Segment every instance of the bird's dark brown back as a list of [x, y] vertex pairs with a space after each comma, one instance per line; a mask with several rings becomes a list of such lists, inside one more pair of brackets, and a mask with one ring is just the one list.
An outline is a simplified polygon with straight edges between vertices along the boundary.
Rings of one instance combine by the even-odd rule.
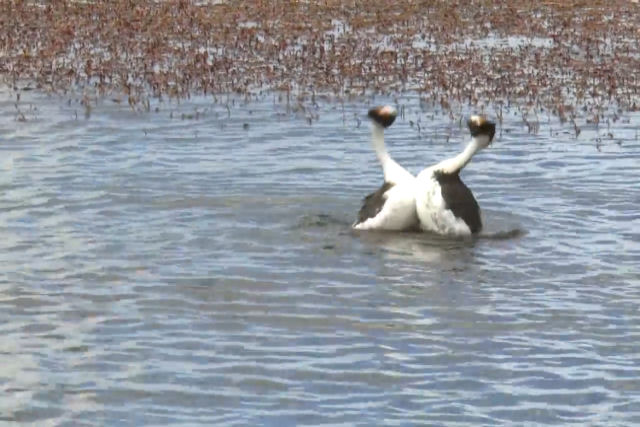
[[447, 174], [440, 172], [436, 172], [435, 177], [441, 187], [442, 196], [448, 209], [458, 218], [462, 219], [468, 226], [472, 233], [476, 233], [480, 231], [482, 227], [482, 223], [480, 213], [480, 208], [470, 189], [461, 180], [458, 172], [451, 174]]
[[358, 218], [357, 222], [358, 224], [376, 216], [382, 209], [386, 200], [384, 194], [395, 185], [387, 182], [386, 182], [377, 190], [363, 198], [363, 204], [358, 214]]

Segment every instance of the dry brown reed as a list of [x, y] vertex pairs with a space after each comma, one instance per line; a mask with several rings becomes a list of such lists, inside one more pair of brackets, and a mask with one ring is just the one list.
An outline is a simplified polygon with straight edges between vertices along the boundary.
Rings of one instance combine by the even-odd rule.
[[567, 1], [479, 0], [466, 1], [428, 0], [381, 2], [359, 0], [289, 1], [281, 0], [223, 1], [149, 0], [75, 1], [0, 0], [0, 81], [18, 89], [35, 87], [54, 92], [81, 90], [101, 97], [115, 92], [124, 93], [130, 104], [149, 107], [149, 99], [156, 97], [185, 98], [191, 94], [254, 93], [276, 89], [298, 97], [361, 95], [375, 93], [392, 94], [415, 91], [437, 108], [451, 109], [452, 104], [517, 105], [521, 111], [546, 109], [568, 123], [579, 115], [597, 121], [605, 111], [634, 110], [640, 109], [640, 5], [630, 0], [575, 0]]

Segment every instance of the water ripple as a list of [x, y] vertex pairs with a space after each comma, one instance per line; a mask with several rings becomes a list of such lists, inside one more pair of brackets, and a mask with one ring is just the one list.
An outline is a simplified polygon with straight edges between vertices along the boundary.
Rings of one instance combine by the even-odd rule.
[[[503, 425], [521, 424], [632, 425], [640, 422], [640, 328], [640, 244], [639, 187], [631, 185], [640, 173], [635, 126], [616, 130], [617, 143], [594, 144], [599, 130], [586, 127], [578, 140], [559, 126], [528, 136], [519, 120], [506, 115], [498, 140], [469, 166], [463, 175], [483, 207], [486, 229], [481, 238], [453, 240], [413, 233], [359, 233], [349, 230], [363, 195], [380, 185], [380, 171], [368, 145], [368, 127], [356, 125], [366, 108], [362, 103], [318, 107], [319, 119], [311, 125], [267, 100], [235, 108], [229, 118], [226, 107], [201, 99], [144, 116], [113, 105], [99, 105], [90, 120], [77, 120], [54, 99], [37, 98], [39, 119], [22, 123], [1, 115], [3, 144], [0, 168], [0, 335], [0, 420], [4, 422], [65, 425], [222, 424]], [[388, 144], [395, 158], [414, 172], [458, 151], [466, 134], [447, 118], [421, 112], [417, 99], [407, 98], [405, 114], [389, 131]], [[167, 111], [209, 111], [198, 120], [183, 120]], [[422, 118], [420, 136], [407, 121]]]

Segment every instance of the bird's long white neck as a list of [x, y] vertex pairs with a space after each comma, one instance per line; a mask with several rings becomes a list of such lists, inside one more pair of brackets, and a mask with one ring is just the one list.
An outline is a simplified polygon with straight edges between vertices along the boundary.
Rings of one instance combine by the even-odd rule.
[[448, 174], [451, 173], [456, 173], [466, 166], [474, 155], [482, 148], [486, 145], [480, 138], [488, 138], [485, 136], [481, 136], [477, 137], [472, 137], [472, 139], [461, 153], [452, 158], [442, 161], [435, 169]]
[[384, 165], [391, 159], [386, 149], [384, 138], [384, 128], [379, 125], [374, 123], [372, 126], [372, 144], [375, 151], [378, 159], [382, 165], [384, 170]]
[[396, 184], [405, 180], [415, 178], [409, 172], [394, 161], [387, 152], [384, 140], [384, 128], [376, 123], [372, 123], [372, 144], [378, 159], [382, 166], [385, 182], [395, 183]]

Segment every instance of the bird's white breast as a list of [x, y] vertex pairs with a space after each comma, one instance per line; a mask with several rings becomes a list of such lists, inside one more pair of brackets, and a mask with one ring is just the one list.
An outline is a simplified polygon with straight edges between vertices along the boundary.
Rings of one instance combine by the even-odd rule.
[[405, 181], [390, 188], [384, 195], [386, 200], [382, 209], [376, 216], [356, 225], [355, 228], [362, 230], [382, 229], [387, 230], [405, 230], [414, 226], [417, 224], [417, 219], [415, 199], [415, 177], [410, 181]]
[[452, 211], [447, 208], [440, 185], [434, 175], [434, 169], [430, 168], [420, 173], [417, 178], [416, 193], [415, 197], [416, 203], [416, 210], [420, 225], [423, 230], [435, 232], [440, 234], [455, 235], [470, 235], [471, 232], [467, 224], [462, 220], [454, 215]]

